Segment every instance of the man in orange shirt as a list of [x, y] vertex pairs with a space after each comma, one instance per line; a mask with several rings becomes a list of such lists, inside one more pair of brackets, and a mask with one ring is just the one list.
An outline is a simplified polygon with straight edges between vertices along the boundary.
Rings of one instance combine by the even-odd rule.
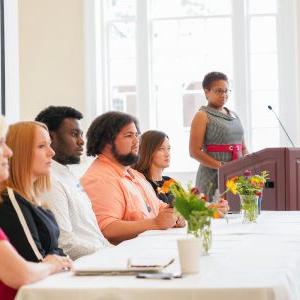
[[96, 118], [91, 125], [87, 133], [87, 155], [97, 157], [80, 180], [91, 201], [100, 228], [105, 237], [112, 243], [117, 244], [124, 240], [130, 239], [147, 230], [160, 229], [165, 229], [173, 227], [183, 227], [185, 223], [182, 218], [178, 217], [174, 212], [174, 210], [157, 198], [152, 188], [143, 175], [130, 167], [137, 161], [139, 148], [139, 132], [137, 120], [133, 116], [119, 112], [108, 112]]

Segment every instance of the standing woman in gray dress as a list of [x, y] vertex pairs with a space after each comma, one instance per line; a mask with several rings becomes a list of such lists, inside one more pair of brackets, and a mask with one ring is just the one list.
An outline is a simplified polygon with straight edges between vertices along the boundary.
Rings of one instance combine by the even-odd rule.
[[200, 163], [196, 179], [196, 185], [204, 194], [209, 194], [210, 200], [218, 187], [218, 169], [226, 162], [237, 159], [248, 153], [247, 149], [244, 142], [244, 131], [240, 120], [236, 113], [230, 110], [224, 106], [227, 101], [230, 91], [228, 85], [228, 79], [225, 74], [218, 72], [212, 72], [205, 75], [202, 84], [208, 102], [206, 106], [202, 106], [199, 111], [195, 114], [191, 125], [189, 149], [190, 149], [190, 155]]

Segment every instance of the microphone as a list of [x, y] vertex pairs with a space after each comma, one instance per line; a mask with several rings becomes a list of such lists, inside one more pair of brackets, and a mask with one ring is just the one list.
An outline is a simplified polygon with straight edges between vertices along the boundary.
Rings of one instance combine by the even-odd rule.
[[292, 146], [295, 148], [295, 146], [293, 142], [287, 132], [285, 128], [277, 115], [274, 110], [273, 110], [271, 105], [269, 105], [267, 106], [270, 111], [272, 111], [279, 123], [281, 127], [285, 133], [285, 134], [289, 140]]

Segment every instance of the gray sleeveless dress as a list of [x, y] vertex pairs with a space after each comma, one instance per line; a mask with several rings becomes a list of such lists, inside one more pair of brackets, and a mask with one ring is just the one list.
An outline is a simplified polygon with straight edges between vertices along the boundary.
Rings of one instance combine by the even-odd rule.
[[[230, 114], [225, 114], [219, 111], [207, 106], [202, 106], [199, 111], [206, 111], [208, 118], [208, 122], [205, 134], [203, 147], [203, 151], [206, 151], [206, 145], [215, 144], [242, 144], [243, 137], [244, 133], [243, 128], [241, 122], [236, 113], [225, 108]], [[209, 194], [210, 198], [214, 195], [215, 191], [218, 187], [218, 170], [207, 167], [200, 164], [197, 174], [196, 179], [196, 185], [202, 193]], [[228, 152], [209, 152], [208, 154], [217, 160], [226, 162], [232, 160], [232, 153]], [[239, 157], [242, 157], [242, 152], [240, 150]]]

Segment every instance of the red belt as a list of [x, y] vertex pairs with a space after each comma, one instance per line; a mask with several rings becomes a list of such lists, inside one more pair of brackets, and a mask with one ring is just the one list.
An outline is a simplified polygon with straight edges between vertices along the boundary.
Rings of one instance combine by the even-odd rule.
[[206, 145], [207, 152], [231, 152], [232, 154], [232, 160], [234, 160], [238, 159], [238, 154], [242, 149], [242, 144], [219, 144], [221, 145], [216, 144], [212, 144], [210, 145]]

